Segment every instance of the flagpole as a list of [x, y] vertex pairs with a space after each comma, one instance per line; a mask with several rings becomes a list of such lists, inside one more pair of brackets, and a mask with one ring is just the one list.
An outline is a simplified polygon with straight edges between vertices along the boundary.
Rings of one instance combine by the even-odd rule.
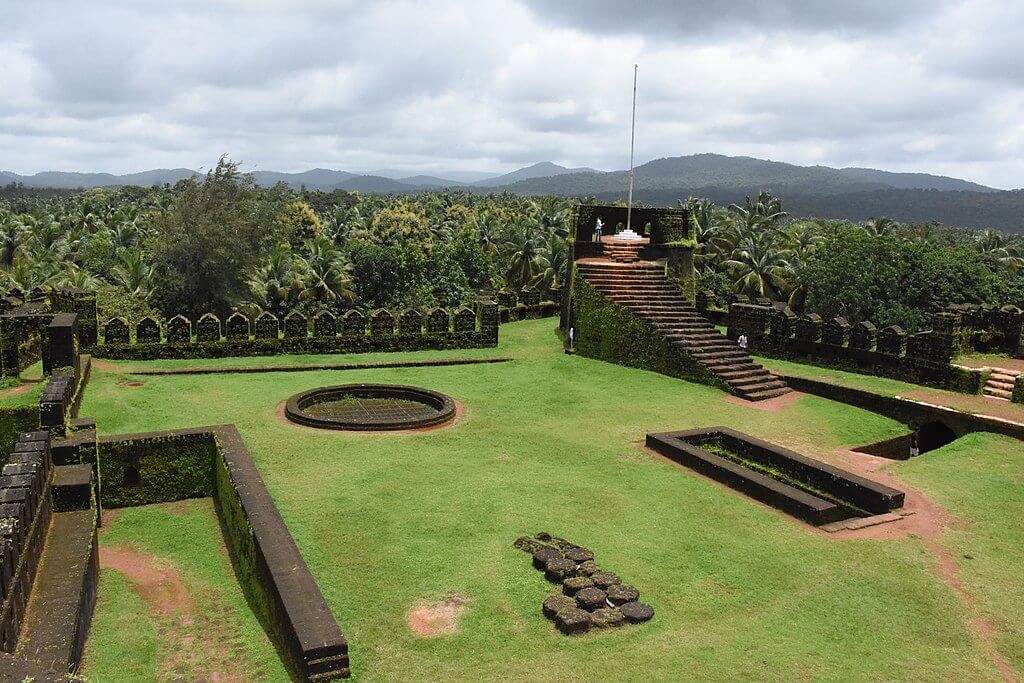
[[634, 155], [635, 133], [636, 101], [638, 64], [634, 64], [634, 74], [631, 135], [629, 189], [629, 194], [627, 210], [627, 222], [626, 229], [631, 230], [631, 215], [634, 180]]

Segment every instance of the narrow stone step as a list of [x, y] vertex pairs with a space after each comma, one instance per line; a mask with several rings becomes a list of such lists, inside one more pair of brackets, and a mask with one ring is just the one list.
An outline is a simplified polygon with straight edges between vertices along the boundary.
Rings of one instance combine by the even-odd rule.
[[996, 389], [1012, 391], [1014, 387], [1014, 381], [1003, 381], [998, 379], [994, 379], [990, 378], [986, 384], [986, 386]]
[[983, 390], [983, 394], [993, 397], [1008, 400], [1012, 399], [1012, 391], [1008, 391], [987, 386]]
[[737, 389], [746, 392], [760, 391], [784, 387], [785, 385], [783, 382], [766, 373], [760, 377], [746, 380], [730, 381], [729, 385]]
[[761, 377], [764, 371], [763, 366], [752, 364], [750, 368], [740, 368], [720, 371], [715, 373], [715, 375], [727, 381], [742, 379], [746, 377]]
[[741, 397], [751, 401], [758, 401], [773, 398], [787, 394], [793, 390], [788, 387], [783, 387], [781, 388], [755, 392], [745, 394], [741, 394]]

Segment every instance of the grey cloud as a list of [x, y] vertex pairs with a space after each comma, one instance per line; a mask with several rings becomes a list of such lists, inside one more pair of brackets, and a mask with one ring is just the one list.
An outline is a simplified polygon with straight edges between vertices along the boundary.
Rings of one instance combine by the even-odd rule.
[[724, 31], [749, 30], [772, 33], [780, 31], [885, 32], [911, 21], [919, 22], [924, 18], [940, 12], [944, 5], [952, 4], [950, 0], [730, 0], [718, 2], [706, 0], [648, 0], [630, 3], [619, 0], [526, 0], [538, 18], [584, 30], [610, 34], [634, 33], [680, 41], [692, 40]]

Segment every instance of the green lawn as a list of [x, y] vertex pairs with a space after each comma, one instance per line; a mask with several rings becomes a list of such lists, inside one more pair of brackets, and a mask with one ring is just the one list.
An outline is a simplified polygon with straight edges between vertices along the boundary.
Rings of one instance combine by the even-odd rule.
[[[906, 428], [883, 417], [808, 395], [776, 413], [728, 403], [721, 391], [662, 376], [563, 354], [550, 319], [502, 326], [500, 349], [330, 357], [334, 361], [513, 355], [513, 363], [471, 366], [253, 374], [145, 377], [142, 388], [123, 387], [120, 374], [95, 370], [81, 414], [95, 416], [103, 434], [234, 422], [241, 431], [288, 526], [350, 642], [354, 678], [361, 680], [946, 680], [1000, 680], [991, 658], [969, 627], [971, 616], [959, 597], [931, 571], [936, 561], [920, 541], [837, 541], [640, 451], [633, 445], [647, 433], [721, 423], [827, 460], [837, 448], [873, 442], [902, 433]], [[952, 508], [963, 522], [949, 542], [974, 557], [963, 571], [982, 608], [996, 621], [1003, 656], [1024, 672], [1020, 641], [1024, 620], [1019, 586], [1024, 460], [1018, 441], [980, 434], [898, 467], [896, 472]], [[516, 536], [541, 530], [564, 536], [595, 550], [598, 562], [638, 587], [657, 615], [646, 624], [572, 639], [555, 632], [539, 610], [551, 588], [512, 543]], [[467, 415], [453, 428], [409, 435], [362, 435], [305, 430], [278, 421], [275, 408], [291, 394], [320, 385], [368, 381], [417, 384], [450, 394], [464, 405]], [[100, 675], [108, 643], [126, 671], [156, 671], [159, 654], [140, 627], [138, 648], [114, 644], [111, 637], [141, 609], [120, 581], [105, 572], [85, 673], [97, 680], [123, 680]], [[204, 576], [205, 552], [184, 552], [158, 539], [177, 522], [145, 510], [124, 513], [147, 516], [147, 524], [111, 529], [119, 541], [171, 556], [183, 577]], [[417, 638], [404, 623], [409, 608], [455, 592], [470, 599], [456, 634]], [[279, 680], [268, 666], [252, 670], [252, 679]], [[254, 365], [285, 363], [273, 358], [243, 360]], [[200, 365], [165, 361], [132, 366]], [[273, 651], [246, 655], [263, 662]]]

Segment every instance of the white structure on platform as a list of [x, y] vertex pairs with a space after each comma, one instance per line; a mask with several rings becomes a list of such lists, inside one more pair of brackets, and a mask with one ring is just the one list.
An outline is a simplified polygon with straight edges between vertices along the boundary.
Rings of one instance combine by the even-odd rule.
[[631, 241], [640, 240], [644, 238], [628, 227], [627, 229], [614, 235], [612, 239], [616, 240]]

